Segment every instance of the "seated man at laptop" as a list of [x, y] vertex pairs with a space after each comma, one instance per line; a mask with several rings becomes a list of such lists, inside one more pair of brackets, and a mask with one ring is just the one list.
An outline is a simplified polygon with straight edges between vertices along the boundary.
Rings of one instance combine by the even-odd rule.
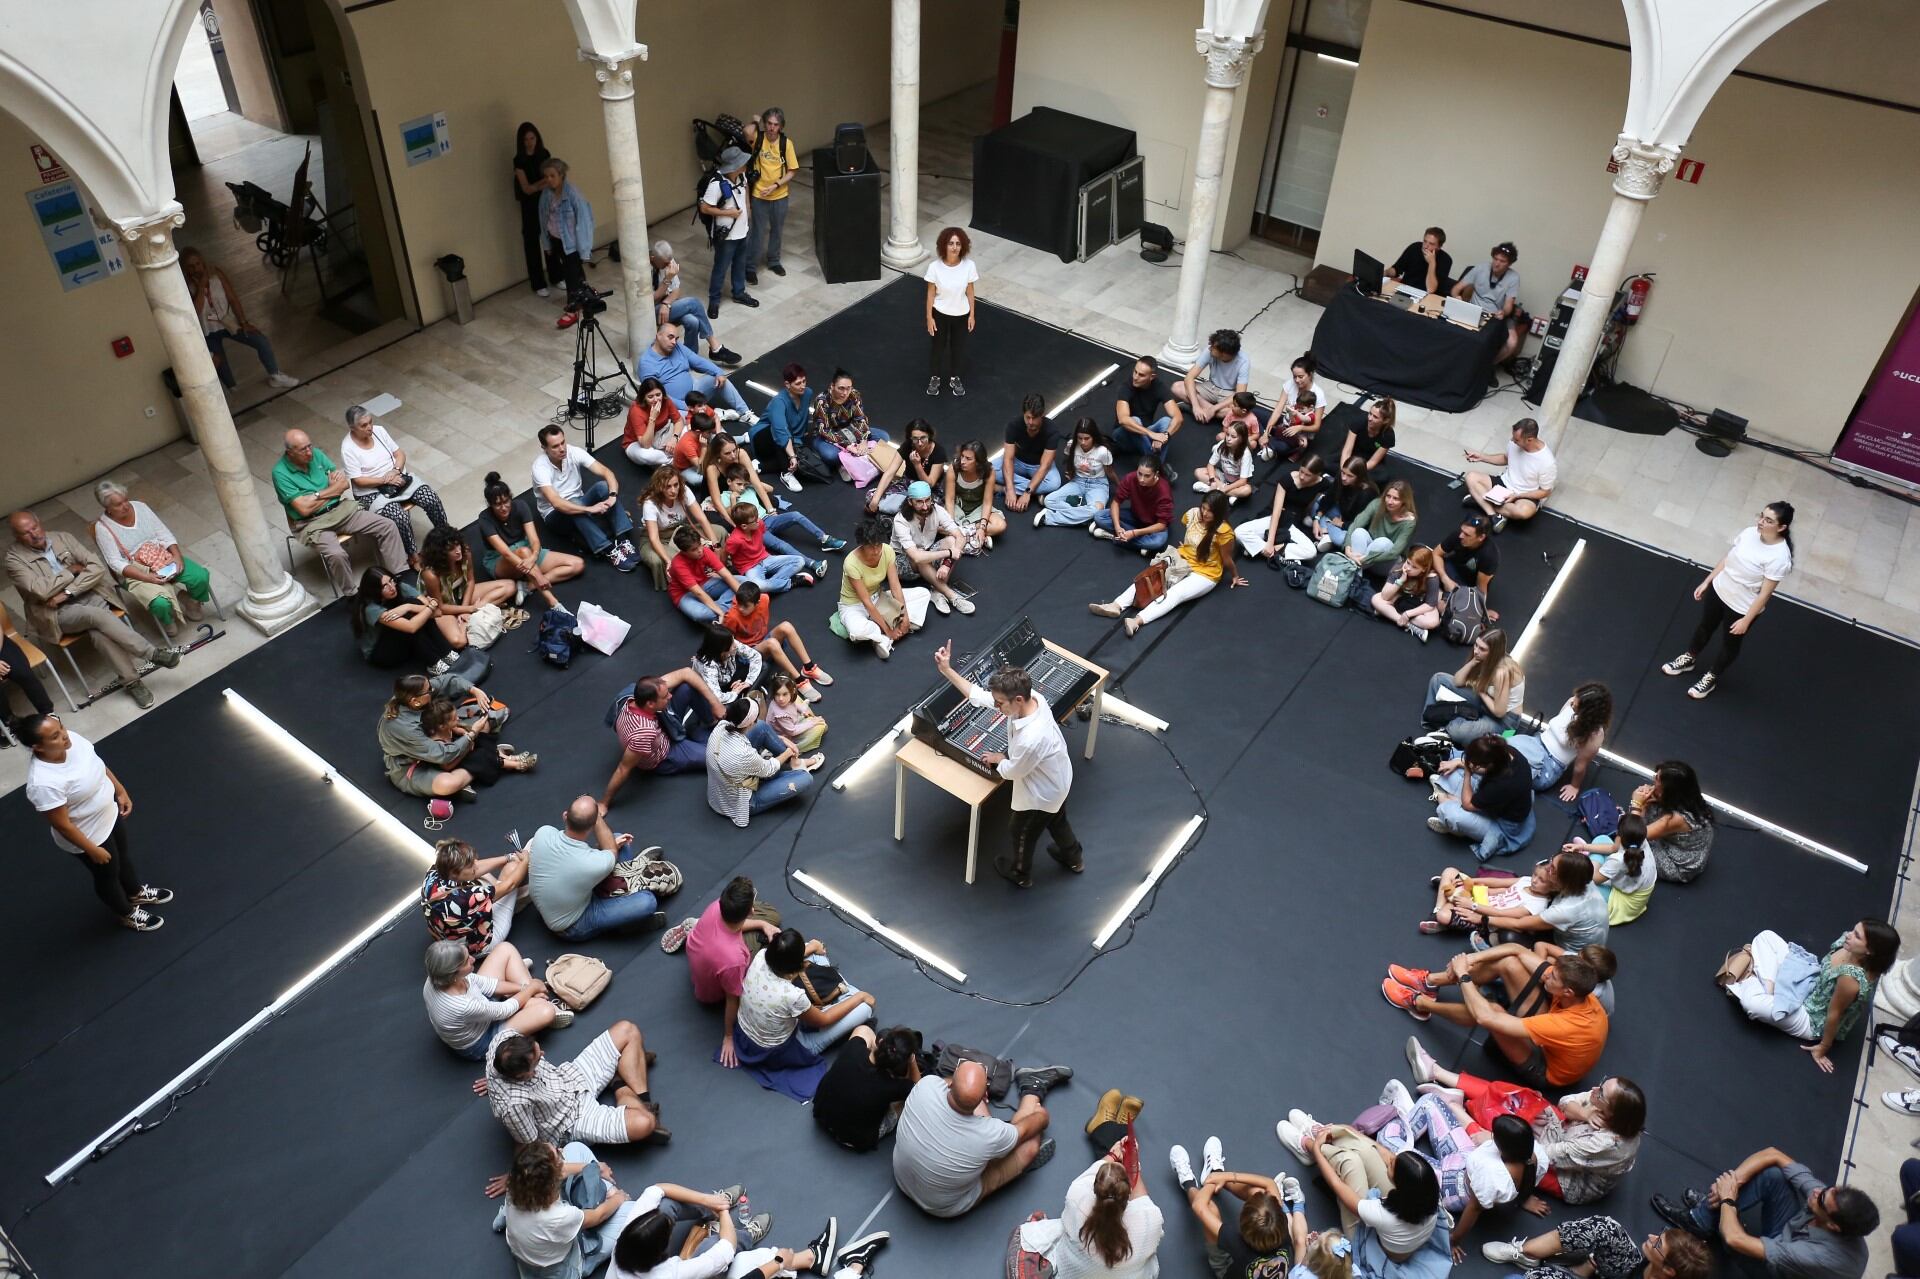
[[1389, 281], [1409, 285], [1429, 293], [1448, 293], [1452, 285], [1452, 263], [1450, 255], [1443, 250], [1446, 237], [1443, 228], [1431, 226], [1425, 230], [1421, 240], [1408, 245], [1384, 274]]
[[1509, 241], [1503, 241], [1492, 248], [1489, 262], [1470, 267], [1451, 290], [1451, 297], [1473, 302], [1490, 316], [1507, 324], [1509, 331], [1495, 364], [1503, 364], [1516, 354], [1527, 332], [1529, 319], [1518, 303], [1520, 277], [1512, 268], [1518, 257], [1516, 245]]

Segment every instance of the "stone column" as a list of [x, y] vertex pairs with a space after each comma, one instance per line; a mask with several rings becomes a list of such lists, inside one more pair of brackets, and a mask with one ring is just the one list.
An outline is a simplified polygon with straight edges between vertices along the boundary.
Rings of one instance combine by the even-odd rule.
[[1898, 963], [1879, 981], [1874, 1007], [1887, 1020], [1903, 1024], [1920, 1010], [1920, 957], [1912, 957]]
[[581, 50], [580, 58], [597, 63], [594, 74], [599, 83], [613, 191], [620, 258], [622, 291], [627, 313], [627, 354], [630, 365], [637, 364], [641, 352], [651, 341], [656, 328], [648, 256], [650, 242], [645, 206], [641, 160], [634, 106], [633, 74], [628, 62], [647, 60], [647, 47], [639, 46], [620, 55], [604, 55]]
[[1614, 194], [1576, 308], [1543, 397], [1539, 419], [1544, 440], [1557, 451], [1594, 359], [1615, 293], [1624, 277], [1626, 261], [1647, 203], [1659, 193], [1665, 175], [1673, 170], [1678, 159], [1677, 149], [1645, 145], [1623, 134], [1611, 154], [1617, 169], [1613, 184]]
[[1231, 120], [1237, 92], [1255, 55], [1262, 49], [1264, 33], [1243, 37], [1221, 37], [1203, 29], [1195, 31], [1196, 51], [1206, 56], [1206, 97], [1196, 157], [1187, 228], [1179, 278], [1173, 332], [1159, 355], [1162, 362], [1183, 371], [1196, 361], [1201, 351], [1201, 309], [1217, 216]]
[[308, 594], [281, 566], [274, 548], [277, 539], [264, 513], [188, 289], [178, 266], [172, 231], [185, 217], [176, 210], [121, 228], [178, 383], [244, 571], [248, 591], [236, 608], [248, 621], [269, 636], [285, 629], [314, 606]]
[[921, 18], [920, 0], [893, 0], [891, 18], [891, 92], [889, 143], [891, 176], [890, 197], [890, 230], [881, 250], [884, 264], [900, 269], [912, 268], [929, 257], [919, 239], [917, 199]]

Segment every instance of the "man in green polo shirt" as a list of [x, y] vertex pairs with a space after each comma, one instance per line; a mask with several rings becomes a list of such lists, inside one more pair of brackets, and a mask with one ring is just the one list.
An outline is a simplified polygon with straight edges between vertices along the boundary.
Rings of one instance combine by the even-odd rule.
[[381, 565], [396, 575], [409, 567], [400, 535], [392, 521], [370, 512], [348, 496], [349, 479], [322, 450], [315, 448], [306, 432], [295, 428], [285, 433], [283, 455], [272, 468], [272, 481], [294, 534], [318, 552], [337, 596], [345, 596], [353, 590], [349, 555], [338, 539], [341, 533], [366, 537], [376, 545]]

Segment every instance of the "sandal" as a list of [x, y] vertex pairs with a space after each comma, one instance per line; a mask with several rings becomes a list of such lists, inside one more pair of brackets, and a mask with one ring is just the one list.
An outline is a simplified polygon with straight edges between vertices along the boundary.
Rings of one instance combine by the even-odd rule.
[[503, 632], [517, 629], [527, 623], [530, 619], [530, 614], [522, 608], [515, 607], [507, 610], [503, 615], [502, 628]]
[[1723, 989], [1745, 978], [1751, 973], [1753, 962], [1750, 946], [1743, 946], [1735, 950], [1731, 950], [1727, 952], [1715, 976], [1715, 984]]

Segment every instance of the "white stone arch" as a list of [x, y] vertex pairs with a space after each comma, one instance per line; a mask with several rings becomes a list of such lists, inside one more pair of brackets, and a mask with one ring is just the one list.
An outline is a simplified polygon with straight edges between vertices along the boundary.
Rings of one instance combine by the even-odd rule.
[[1646, 0], [1622, 0], [1630, 36], [1631, 70], [1628, 106], [1621, 134], [1650, 146], [1681, 150], [1718, 87], [1761, 43], [1824, 0]]
[[561, 0], [575, 31], [578, 48], [601, 59], [624, 61], [641, 56], [642, 45], [636, 40], [637, 0]]

